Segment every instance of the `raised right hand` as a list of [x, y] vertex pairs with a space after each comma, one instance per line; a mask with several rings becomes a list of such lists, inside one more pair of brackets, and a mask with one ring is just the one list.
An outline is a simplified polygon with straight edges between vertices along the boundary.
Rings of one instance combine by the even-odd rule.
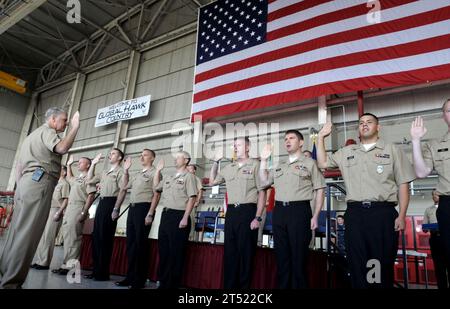
[[410, 133], [413, 141], [414, 140], [419, 140], [427, 133], [427, 129], [424, 126], [422, 117], [418, 116], [420, 117], [415, 118], [415, 119], [412, 123]]
[[75, 128], [79, 128], [80, 123], [79, 119], [80, 115], [79, 116], [79, 111], [77, 111], [73, 116], [71, 122], [71, 126]]
[[127, 156], [124, 161], [124, 168], [125, 170], [129, 170], [130, 166], [131, 168], [132, 162], [131, 157]]
[[69, 166], [73, 164], [74, 160], [73, 155], [70, 155], [70, 156], [67, 162], [67, 166]]
[[328, 123], [325, 123], [321, 130], [319, 132], [319, 137], [326, 137], [330, 135], [332, 131], [333, 124], [330, 122], [326, 122]]
[[164, 167], [164, 163], [165, 164], [163, 159], [161, 159], [158, 163], [157, 167], [156, 168], [157, 171], [161, 171]]
[[92, 164], [94, 164], [94, 165], [98, 163], [100, 161], [102, 154], [103, 153], [98, 153], [100, 154], [97, 154], [95, 158], [92, 160]]
[[262, 150], [261, 153], [261, 160], [267, 160], [270, 156], [272, 152], [272, 145], [268, 144], [266, 144]]

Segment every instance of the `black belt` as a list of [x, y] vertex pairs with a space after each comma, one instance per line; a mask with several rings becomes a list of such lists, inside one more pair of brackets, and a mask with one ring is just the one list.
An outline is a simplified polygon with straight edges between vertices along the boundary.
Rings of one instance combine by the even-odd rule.
[[305, 204], [310, 205], [310, 201], [308, 200], [303, 200], [299, 201], [290, 201], [286, 202], [280, 201], [275, 201], [275, 205], [284, 206], [282, 207], [291, 206], [301, 206]]
[[115, 196], [108, 196], [106, 197], [100, 197], [100, 200], [108, 200], [117, 199], [117, 197]]
[[183, 212], [184, 214], [185, 210], [175, 209], [174, 209], [166, 207], [164, 207], [162, 211], [165, 212], [169, 211], [174, 212]]
[[347, 205], [350, 206], [355, 206], [368, 209], [371, 208], [383, 206], [389, 206], [394, 207], [398, 204], [394, 202], [382, 201], [384, 202], [376, 201], [363, 201], [361, 202], [348, 202]]
[[233, 203], [235, 204], [230, 204], [226, 205], [229, 207], [233, 207], [236, 208], [244, 206], [253, 206], [253, 207], [257, 205], [256, 203]]
[[147, 202], [142, 202], [138, 203], [130, 203], [130, 207], [133, 207], [141, 205], [148, 205], [151, 203]]

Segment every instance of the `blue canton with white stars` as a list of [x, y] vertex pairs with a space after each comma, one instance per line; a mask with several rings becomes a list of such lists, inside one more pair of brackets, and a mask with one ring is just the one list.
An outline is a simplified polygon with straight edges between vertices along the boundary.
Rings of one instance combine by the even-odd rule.
[[199, 20], [197, 50], [197, 64], [201, 64], [210, 60], [248, 48], [265, 42], [266, 38], [267, 20], [267, 0], [219, 0], [200, 9]]

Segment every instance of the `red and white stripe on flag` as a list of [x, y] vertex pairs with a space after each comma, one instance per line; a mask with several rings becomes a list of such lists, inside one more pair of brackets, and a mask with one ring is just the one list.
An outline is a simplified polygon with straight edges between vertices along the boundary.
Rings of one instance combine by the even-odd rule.
[[[293, 102], [321, 95], [421, 83], [450, 78], [450, 0], [383, 0], [379, 1], [351, 0], [218, 0], [200, 10], [192, 115], [202, 115], [203, 120], [250, 110]], [[381, 6], [379, 23], [375, 18], [368, 3], [378, 2]], [[266, 22], [264, 25], [256, 19], [262, 15]], [[253, 3], [267, 6], [265, 10]]]

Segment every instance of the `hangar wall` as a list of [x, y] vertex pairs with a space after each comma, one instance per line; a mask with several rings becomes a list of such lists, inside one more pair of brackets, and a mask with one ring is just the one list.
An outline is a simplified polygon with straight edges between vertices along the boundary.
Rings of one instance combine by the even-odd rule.
[[30, 99], [28, 96], [23, 96], [10, 91], [8, 91], [2, 88], [0, 91], [0, 156], [0, 191], [6, 191], [9, 177], [13, 163], [14, 158], [18, 145], [19, 138]]

